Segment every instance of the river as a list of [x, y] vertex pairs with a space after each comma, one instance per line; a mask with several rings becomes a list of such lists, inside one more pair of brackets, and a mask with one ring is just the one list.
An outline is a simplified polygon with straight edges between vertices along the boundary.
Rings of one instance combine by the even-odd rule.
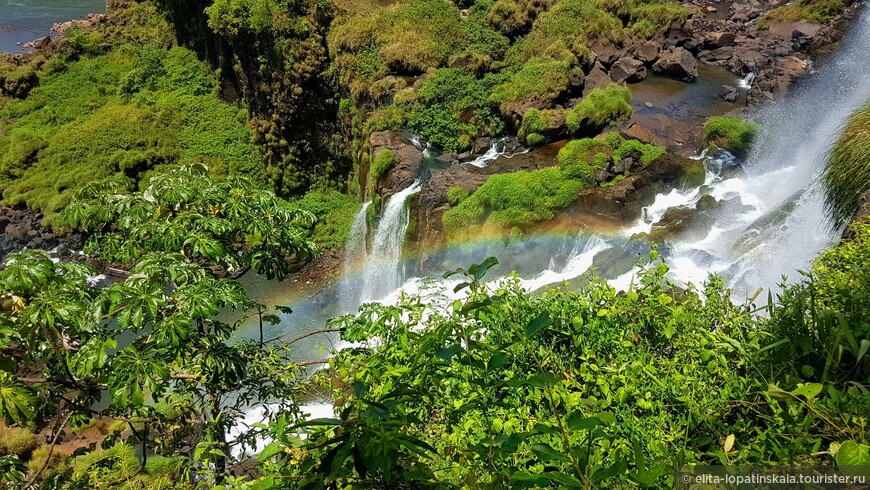
[[48, 35], [52, 24], [85, 17], [89, 13], [105, 13], [106, 5], [105, 0], [0, 0], [0, 52], [17, 52], [23, 50], [24, 43]]

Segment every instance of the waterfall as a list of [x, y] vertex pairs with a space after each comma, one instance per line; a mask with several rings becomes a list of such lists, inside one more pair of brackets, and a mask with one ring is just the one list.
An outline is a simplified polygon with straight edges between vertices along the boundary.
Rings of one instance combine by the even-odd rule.
[[364, 261], [368, 255], [367, 248], [367, 211], [371, 204], [371, 201], [367, 201], [362, 206], [351, 225], [345, 249], [344, 266], [346, 272], [352, 269], [355, 265]]
[[410, 210], [408, 204], [408, 198], [422, 189], [421, 181], [415, 181], [412, 185], [389, 198], [374, 234], [371, 249], [368, 255], [364, 273], [362, 296], [365, 301], [376, 300], [399, 287], [404, 281], [404, 267], [401, 260], [402, 250], [406, 233], [410, 220]]
[[[798, 270], [809, 267], [812, 260], [836, 241], [842, 230], [830, 230], [820, 176], [831, 148], [841, 135], [843, 122], [870, 98], [870, 29], [870, 9], [865, 9], [837, 53], [818, 65], [819, 71], [794, 87], [786, 99], [763, 109], [756, 117], [762, 128], [756, 139], [756, 144], [743, 165], [741, 176], [722, 170], [731, 164], [726, 161], [708, 160], [706, 168], [716, 175], [705, 183], [704, 190], [722, 204], [718, 209], [708, 213], [712, 223], [708, 230], [700, 229], [701, 236], [688, 234], [674, 238], [668, 260], [673, 275], [678, 281], [698, 284], [711, 272], [722, 273], [737, 291], [751, 295], [758, 287], [776, 290], [783, 274], [796, 280]], [[635, 225], [635, 229], [646, 229], [659, 219], [669, 206], [692, 206], [700, 197], [700, 192], [661, 194], [648, 210], [647, 216]]]

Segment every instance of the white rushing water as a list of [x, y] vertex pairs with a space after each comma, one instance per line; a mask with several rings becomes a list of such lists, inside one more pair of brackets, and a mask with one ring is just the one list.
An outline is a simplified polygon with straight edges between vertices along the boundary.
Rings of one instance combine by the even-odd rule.
[[415, 181], [411, 186], [395, 194], [388, 199], [372, 239], [372, 244], [365, 267], [362, 297], [365, 301], [376, 300], [399, 287], [404, 280], [404, 265], [402, 261], [402, 251], [406, 233], [410, 220], [410, 211], [408, 203], [408, 198], [422, 189], [421, 181]]
[[511, 158], [516, 155], [528, 153], [531, 149], [521, 147], [521, 149], [514, 151], [510, 151], [506, 150], [510, 147], [507, 143], [513, 138], [505, 137], [494, 141], [485, 153], [479, 156], [473, 160], [465, 163], [481, 168], [485, 168], [491, 162], [499, 158]]
[[351, 225], [345, 249], [344, 259], [345, 271], [351, 268], [356, 264], [365, 260], [368, 254], [367, 249], [367, 212], [372, 202], [367, 200], [362, 206]]

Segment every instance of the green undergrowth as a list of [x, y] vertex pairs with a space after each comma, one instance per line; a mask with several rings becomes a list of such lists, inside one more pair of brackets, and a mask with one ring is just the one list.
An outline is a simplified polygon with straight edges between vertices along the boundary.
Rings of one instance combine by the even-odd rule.
[[133, 186], [157, 171], [181, 164], [199, 162], [207, 164], [216, 175], [238, 172], [262, 178], [261, 161], [247, 126], [247, 118], [243, 110], [218, 100], [216, 75], [191, 51], [182, 47], [163, 48], [155, 45], [126, 43], [111, 47], [105, 54], [85, 52], [75, 58], [60, 54], [43, 64], [39, 74], [39, 84], [22, 99], [8, 100], [0, 109], [0, 119], [5, 135], [0, 140], [0, 187], [3, 205], [23, 205], [45, 212], [45, 224], [59, 228], [58, 213], [68, 204], [73, 193], [84, 184], [112, 176], [125, 176]]
[[316, 221], [308, 227], [310, 239], [323, 249], [338, 249], [344, 247], [347, 241], [350, 228], [355, 216], [361, 207], [358, 198], [334, 190], [311, 190], [301, 198], [291, 202], [301, 210], [310, 212], [316, 217]]
[[[866, 428], [870, 398], [870, 359], [866, 356], [870, 310], [866, 289], [870, 267], [870, 226], [863, 222], [855, 226], [856, 238], [822, 255], [804, 279], [786, 286], [759, 315], [756, 306], [736, 297], [720, 277], [712, 275], [702, 284], [676, 288], [667, 280], [668, 267], [654, 250], [624, 292], [593, 276], [574, 289], [562, 287], [531, 294], [511, 279], [498, 285], [487, 284], [484, 276], [492, 266], [497, 276], [504, 272], [493, 259], [457, 271], [468, 296], [438, 308], [412, 295], [395, 306], [367, 305], [357, 317], [348, 316], [335, 323], [347, 342], [369, 341], [375, 348], [342, 351], [331, 361], [331, 380], [343, 419], [353, 422], [323, 426], [317, 434], [324, 439], [337, 435], [332, 450], [377, 439], [379, 447], [410, 440], [424, 451], [398, 452], [378, 462], [379, 471], [389, 470], [399, 481], [436, 483], [453, 488], [486, 488], [494, 482], [513, 488], [669, 488], [675, 485], [673, 468], [689, 464], [835, 466], [847, 475], [870, 462]], [[372, 414], [370, 406], [380, 401], [397, 407]], [[350, 464], [323, 477], [354, 474]], [[286, 472], [295, 468], [279, 455]], [[388, 423], [401, 429], [383, 433]], [[343, 439], [340, 430], [354, 431]]]
[[[468, 150], [476, 139], [520, 128], [522, 115], [528, 108], [547, 109], [580, 97], [583, 79], [593, 57], [590, 46], [618, 42], [629, 37], [651, 38], [686, 20], [689, 11], [673, 2], [629, 0], [476, 0], [458, 6], [434, 0], [415, 2], [403, 0], [385, 2], [340, 0], [334, 4], [336, 14], [327, 37], [334, 70], [355, 105], [360, 108], [368, 131], [408, 127], [450, 153]], [[589, 130], [629, 116], [631, 109], [623, 95], [631, 93], [624, 87], [618, 94], [615, 88], [585, 99], [576, 110], [563, 112], [572, 133]], [[549, 137], [540, 131], [528, 131], [521, 136], [531, 144], [541, 144]]]
[[595, 173], [611, 164], [630, 157], [637, 160], [645, 167], [666, 153], [663, 148], [623, 138], [617, 132], [612, 132], [602, 139], [582, 139], [569, 141], [557, 154], [557, 166], [534, 171], [523, 171], [493, 175], [479, 188], [469, 196], [463, 196], [460, 188], [449, 189], [448, 200], [452, 207], [443, 214], [442, 223], [447, 234], [452, 239], [459, 239], [470, 233], [479, 234], [481, 225], [486, 233], [504, 233], [512, 229], [521, 229], [538, 222], [554, 219], [555, 210], [567, 206], [576, 200], [581, 189], [598, 185]]
[[704, 140], [707, 142], [736, 153], [744, 154], [750, 150], [759, 128], [755, 123], [734, 117], [716, 116], [707, 120], [704, 125]]
[[861, 109], [851, 116], [840, 139], [832, 149], [823, 176], [828, 207], [833, 223], [837, 227], [845, 225], [852, 217], [858, 207], [861, 196], [870, 190], [870, 104]]
[[564, 109], [549, 109], [539, 110], [531, 107], [524, 112], [518, 133], [519, 137], [524, 138], [528, 146], [537, 146], [550, 140], [565, 136], [581, 137], [594, 135], [606, 128], [616, 125], [629, 119], [633, 111], [630, 104], [631, 94], [630, 89], [614, 84], [610, 84], [591, 91], [572, 108]]
[[804, 21], [816, 23], [825, 23], [841, 13], [845, 6], [843, 0], [799, 0], [777, 7], [766, 13], [759, 21], [759, 27], [766, 28], [769, 22], [774, 21], [791, 22]]

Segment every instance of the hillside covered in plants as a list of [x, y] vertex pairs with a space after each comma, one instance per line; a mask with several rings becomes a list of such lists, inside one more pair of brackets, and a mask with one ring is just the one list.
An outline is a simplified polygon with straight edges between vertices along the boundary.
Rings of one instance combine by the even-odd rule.
[[870, 481], [870, 138], [868, 134], [870, 15], [861, 1], [472, 0], [109, 0], [103, 13], [57, 24], [28, 50], [0, 56], [0, 487], [27, 489], [362, 489], [671, 488], [712, 467], [755, 467], [764, 474], [831, 473]]

